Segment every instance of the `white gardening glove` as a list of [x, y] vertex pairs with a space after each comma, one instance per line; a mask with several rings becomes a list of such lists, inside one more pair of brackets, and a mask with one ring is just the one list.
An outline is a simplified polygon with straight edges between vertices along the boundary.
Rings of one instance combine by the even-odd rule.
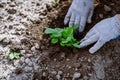
[[83, 47], [84, 47], [96, 42], [96, 44], [91, 48], [90, 48], [89, 52], [92, 53], [94, 53], [99, 49], [107, 42], [114, 39], [118, 38], [120, 34], [120, 21], [119, 17], [118, 19], [119, 15], [115, 15], [114, 17], [105, 19], [95, 25], [87, 34], [81, 41], [81, 42], [80, 46]]
[[73, 0], [73, 1], [68, 11], [67, 15], [66, 15], [64, 20], [64, 24], [67, 24], [69, 21], [69, 26], [77, 25], [81, 26], [79, 28], [79, 32], [82, 32], [84, 30], [86, 23], [86, 22], [91, 23], [91, 18], [93, 14], [94, 6], [94, 0]]

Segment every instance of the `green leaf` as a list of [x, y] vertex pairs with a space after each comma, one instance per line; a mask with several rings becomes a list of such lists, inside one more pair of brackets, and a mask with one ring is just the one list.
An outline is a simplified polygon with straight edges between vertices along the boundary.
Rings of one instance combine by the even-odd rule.
[[71, 37], [67, 37], [67, 39], [62, 40], [62, 43], [69, 43], [67, 42], [71, 41], [72, 38]]
[[65, 44], [61, 42], [60, 43], [61, 46], [65, 46]]
[[57, 28], [54, 29], [50, 28], [46, 28], [45, 32], [44, 30], [45, 34], [46, 34], [59, 33], [60, 33], [64, 30], [63, 29]]
[[45, 30], [45, 34], [50, 34], [55, 32], [55, 30], [50, 28], [48, 28]]
[[58, 41], [58, 39], [57, 38], [53, 38], [51, 41], [52, 44], [56, 44]]
[[14, 53], [10, 53], [12, 54], [9, 54], [10, 59], [14, 59]]
[[62, 36], [62, 34], [60, 33], [54, 33], [56, 34], [51, 34], [51, 36], [49, 37], [54, 38], [58, 38]]
[[75, 30], [80, 26], [78, 25], [74, 25], [73, 28]]
[[66, 47], [72, 47], [72, 43], [68, 43], [64, 45], [68, 46]]
[[75, 39], [73, 35], [74, 31], [74, 30], [78, 28], [78, 25], [76, 25], [72, 27], [68, 27], [61, 29], [63, 28], [53, 28], [55, 29], [50, 28], [46, 28], [45, 33], [45, 34], [49, 34], [51, 39], [51, 43], [54, 44], [58, 43], [59, 42], [61, 46], [74, 47], [79, 48], [80, 46], [79, 47], [79, 42]]
[[71, 27], [66, 28], [63, 32], [63, 34], [62, 34], [64, 38], [67, 38], [69, 36], [73, 36], [73, 28]]
[[76, 43], [74, 43], [73, 46], [77, 48], [80, 48], [80, 44]]
[[20, 54], [16, 52], [14, 52], [14, 58], [18, 59]]
[[9, 53], [9, 58], [12, 59], [18, 59], [20, 56], [20, 54], [10, 49], [8, 53]]

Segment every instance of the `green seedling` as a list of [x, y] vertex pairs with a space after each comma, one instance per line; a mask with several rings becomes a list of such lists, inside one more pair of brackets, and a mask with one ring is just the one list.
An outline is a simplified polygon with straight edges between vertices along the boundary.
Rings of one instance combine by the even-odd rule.
[[8, 52], [10, 60], [11, 59], [18, 59], [20, 57], [20, 53], [17, 52], [10, 49]]
[[55, 7], [58, 5], [60, 0], [56, 0], [52, 2], [52, 6]]
[[51, 43], [53, 44], [60, 43], [61, 46], [65, 46], [70, 47], [80, 48], [80, 44], [79, 46], [80, 43], [75, 39], [73, 35], [74, 35], [73, 32], [74, 34], [74, 30], [78, 28], [77, 24], [76, 26], [63, 28], [53, 28], [55, 29], [50, 28], [46, 28], [45, 33], [45, 34], [49, 34], [51, 39]]

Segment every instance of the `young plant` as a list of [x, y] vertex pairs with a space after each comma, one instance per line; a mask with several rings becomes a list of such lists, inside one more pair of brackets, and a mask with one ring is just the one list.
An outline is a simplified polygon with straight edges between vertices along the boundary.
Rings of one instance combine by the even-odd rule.
[[52, 2], [52, 7], [56, 7], [58, 5], [60, 0], [56, 0]]
[[76, 25], [77, 26], [63, 28], [53, 28], [55, 29], [50, 28], [46, 28], [45, 33], [45, 34], [49, 34], [51, 39], [51, 43], [54, 44], [58, 43], [59, 42], [61, 46], [73, 47], [80, 48], [79, 44], [80, 44], [74, 37], [73, 35], [75, 34], [73, 34], [75, 29], [77, 29], [78, 26]]
[[20, 53], [14, 51], [10, 49], [8, 52], [10, 60], [11, 59], [18, 59], [20, 57]]

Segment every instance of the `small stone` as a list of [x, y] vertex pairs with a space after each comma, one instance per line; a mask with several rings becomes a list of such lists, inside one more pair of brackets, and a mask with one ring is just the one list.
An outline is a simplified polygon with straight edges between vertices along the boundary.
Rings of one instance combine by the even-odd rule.
[[61, 58], [65, 58], [65, 53], [62, 53], [61, 56]]
[[105, 5], [104, 6], [105, 11], [107, 11], [108, 12], [112, 10], [109, 6]]
[[88, 76], [92, 76], [92, 74], [90, 73], [88, 73]]
[[25, 58], [23, 57], [22, 56], [20, 60], [23, 62], [25, 62]]
[[33, 54], [26, 54], [27, 57], [29, 57], [33, 56]]
[[31, 49], [32, 51], [36, 51], [36, 49], [34, 45]]
[[14, 61], [14, 65], [15, 67], [19, 67], [20, 69], [21, 66], [19, 62], [19, 60], [15, 60], [17, 61]]
[[25, 54], [26, 51], [24, 50], [20, 50], [21, 55], [22, 54]]
[[50, 74], [48, 72], [44, 71], [42, 74], [43, 77], [46, 77]]
[[39, 68], [39, 66], [38, 65], [34, 65], [34, 69], [37, 71]]
[[99, 14], [99, 17], [102, 18], [103, 18], [103, 14]]
[[26, 72], [29, 72], [33, 70], [33, 68], [31, 67], [26, 66], [24, 69]]
[[32, 66], [33, 64], [34, 63], [30, 62], [29, 61], [28, 66]]
[[73, 67], [69, 66], [68, 65], [68, 69], [71, 69]]
[[73, 80], [77, 79], [81, 77], [81, 73], [75, 72], [73, 76]]
[[78, 68], [75, 68], [75, 71], [78, 71]]
[[45, 77], [46, 75], [46, 73], [44, 71], [42, 75]]
[[61, 75], [62, 75], [63, 72], [62, 71], [58, 71], [58, 74]]
[[70, 61], [70, 59], [65, 59], [68, 61]]
[[50, 72], [54, 75], [56, 75], [58, 73], [55, 71]]
[[31, 62], [32, 61], [28, 58], [26, 59], [25, 60], [26, 65], [27, 64]]
[[91, 59], [88, 59], [88, 62], [91, 62]]
[[7, 38], [3, 40], [4, 45], [5, 44], [9, 44], [10, 43], [10, 39]]
[[35, 47], [36, 49], [40, 49], [40, 47], [38, 43], [35, 43]]
[[65, 76], [69, 77], [70, 75], [70, 73], [66, 73], [68, 74]]
[[55, 63], [57, 60], [55, 57], [54, 59]]
[[61, 78], [61, 76], [60, 75], [56, 75], [57, 80], [60, 80]]
[[79, 63], [74, 63], [74, 67], [79, 69], [80, 68], [83, 66]]

